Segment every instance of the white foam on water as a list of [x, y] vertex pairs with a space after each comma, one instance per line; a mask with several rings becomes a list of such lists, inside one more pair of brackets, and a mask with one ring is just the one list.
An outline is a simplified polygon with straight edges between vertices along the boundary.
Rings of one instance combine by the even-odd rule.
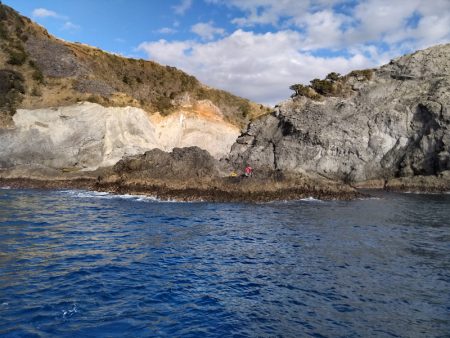
[[301, 199], [298, 201], [314, 202], [324, 202], [323, 200], [312, 198], [314, 197], [309, 197]]
[[107, 198], [110, 194], [106, 192], [89, 191], [81, 190], [63, 190], [59, 193], [66, 194], [72, 197], [85, 198]]
[[422, 195], [435, 195], [450, 194], [450, 191], [446, 192], [432, 192], [414, 191], [405, 191], [403, 192], [398, 192], [401, 193], [405, 194]]
[[166, 199], [161, 199], [155, 196], [140, 195], [122, 194], [122, 195], [105, 192], [94, 191], [82, 190], [61, 190], [60, 193], [73, 197], [78, 198], [86, 198], [109, 199], [119, 199], [130, 200], [140, 202], [158, 202], [177, 203], [181, 203], [182, 201], [172, 199], [164, 200]]
[[1, 188], [0, 186], [0, 190], [9, 190], [12, 188], [8, 186], [2, 186]]
[[142, 202], [162, 202], [164, 201], [154, 196], [136, 195], [128, 195], [131, 196], [137, 201]]
[[155, 196], [141, 195], [133, 195], [129, 194], [119, 195], [110, 194], [109, 197], [112, 198], [126, 199], [133, 200], [139, 202], [154, 202], [175, 203], [183, 203], [183, 201], [181, 201], [173, 199], [162, 199]]
[[173, 199], [162, 199], [155, 196], [139, 195], [129, 195], [127, 196], [132, 196], [136, 201], [143, 202], [154, 202], [173, 203], [200, 203], [205, 202], [204, 200], [186, 201], [179, 200]]
[[275, 204], [282, 203], [284, 204], [302, 202], [309, 202], [322, 203], [326, 202], [326, 201], [318, 199], [312, 197], [308, 197], [306, 198], [301, 199], [283, 200], [277, 200], [265, 202], [259, 202], [256, 204]]
[[66, 319], [71, 317], [76, 313], [78, 312], [77, 305], [75, 304], [73, 304], [72, 308], [67, 310], [62, 310], [63, 319]]

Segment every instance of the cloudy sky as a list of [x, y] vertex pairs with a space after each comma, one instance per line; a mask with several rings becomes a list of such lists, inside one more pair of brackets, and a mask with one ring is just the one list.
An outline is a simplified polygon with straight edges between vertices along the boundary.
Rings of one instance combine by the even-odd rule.
[[290, 96], [289, 85], [296, 83], [308, 83], [311, 79], [324, 76], [333, 70], [345, 74], [351, 70], [377, 66], [405, 53], [437, 44], [450, 42], [450, 0], [164, 0], [80, 0], [76, 1], [38, 0], [2, 0], [7, 4], [47, 28], [50, 33], [69, 41], [78, 41], [130, 57], [151, 59], [163, 64], [175, 66], [197, 77], [204, 83], [262, 103], [274, 104]]

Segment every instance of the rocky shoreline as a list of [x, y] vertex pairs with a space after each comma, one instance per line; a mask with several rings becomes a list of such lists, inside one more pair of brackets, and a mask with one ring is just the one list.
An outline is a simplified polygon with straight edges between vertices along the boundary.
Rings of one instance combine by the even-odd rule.
[[120, 179], [104, 181], [100, 181], [96, 178], [58, 179], [51, 179], [9, 178], [0, 178], [0, 187], [6, 187], [18, 189], [79, 189], [119, 194], [142, 195], [154, 197], [163, 200], [188, 201], [229, 202], [266, 202], [284, 200], [295, 200], [307, 198], [313, 198], [323, 200], [350, 200], [366, 196], [365, 194], [346, 186], [341, 187], [337, 186], [333, 187], [304, 185], [290, 185], [287, 181], [282, 184], [270, 181], [254, 180], [249, 183], [241, 183], [239, 178], [233, 182], [229, 179], [215, 180], [208, 185], [203, 182], [191, 182], [187, 184], [183, 182], [173, 182], [153, 180], [143, 181], [124, 181]]
[[368, 196], [365, 191], [372, 189], [401, 192], [421, 192], [438, 193], [450, 191], [450, 172], [446, 171], [436, 176], [417, 176], [406, 178], [397, 178], [370, 180], [357, 183], [344, 183], [338, 180], [332, 180], [316, 174], [303, 172], [269, 171], [257, 170], [251, 178], [242, 175], [230, 176], [231, 172], [239, 171], [234, 167], [230, 167], [226, 161], [217, 161], [205, 150], [195, 147], [176, 148], [170, 153], [154, 149], [143, 154], [124, 158], [111, 167], [102, 168], [94, 171], [57, 170], [46, 167], [25, 167], [0, 171], [0, 187], [52, 189], [80, 189], [118, 194], [144, 195], [155, 197], [162, 200], [228, 202], [265, 202], [281, 200], [297, 200], [307, 198], [313, 198], [323, 200], [350, 200]]
[[150, 179], [143, 180], [125, 179], [117, 176], [103, 177], [85, 176], [87, 177], [47, 179], [38, 178], [0, 178], [0, 188], [53, 190], [60, 189], [76, 189], [103, 192], [120, 195], [124, 194], [149, 196], [164, 200], [176, 201], [233, 202], [264, 202], [290, 200], [298, 200], [308, 198], [312, 198], [320, 200], [343, 200], [347, 201], [359, 198], [370, 197], [372, 192], [385, 191], [403, 193], [450, 193], [450, 181], [444, 179], [424, 177], [415, 180], [393, 179], [386, 182], [380, 180], [363, 182], [354, 187], [333, 182], [320, 182], [309, 179], [276, 181], [268, 179], [229, 178], [227, 177], [204, 180], [180, 181], [170, 181]]

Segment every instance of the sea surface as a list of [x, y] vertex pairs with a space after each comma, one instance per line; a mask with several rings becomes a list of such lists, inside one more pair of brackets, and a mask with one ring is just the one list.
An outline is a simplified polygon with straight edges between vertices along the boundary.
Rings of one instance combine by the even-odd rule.
[[1, 189], [0, 194], [0, 337], [450, 337], [450, 195], [387, 194], [380, 193], [374, 198], [346, 202], [309, 200], [259, 204], [179, 203], [132, 196], [119, 196], [83, 191], [54, 191]]

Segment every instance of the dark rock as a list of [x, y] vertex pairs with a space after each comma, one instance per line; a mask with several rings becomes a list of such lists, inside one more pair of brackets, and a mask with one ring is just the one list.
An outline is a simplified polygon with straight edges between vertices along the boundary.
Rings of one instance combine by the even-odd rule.
[[185, 148], [176, 148], [170, 153], [157, 149], [151, 150], [142, 155], [128, 157], [121, 160], [112, 168], [118, 174], [125, 174], [132, 177], [159, 179], [169, 179], [180, 180], [185, 179], [215, 177], [219, 176], [218, 161], [211, 156], [207, 151], [196, 147], [189, 147]]

